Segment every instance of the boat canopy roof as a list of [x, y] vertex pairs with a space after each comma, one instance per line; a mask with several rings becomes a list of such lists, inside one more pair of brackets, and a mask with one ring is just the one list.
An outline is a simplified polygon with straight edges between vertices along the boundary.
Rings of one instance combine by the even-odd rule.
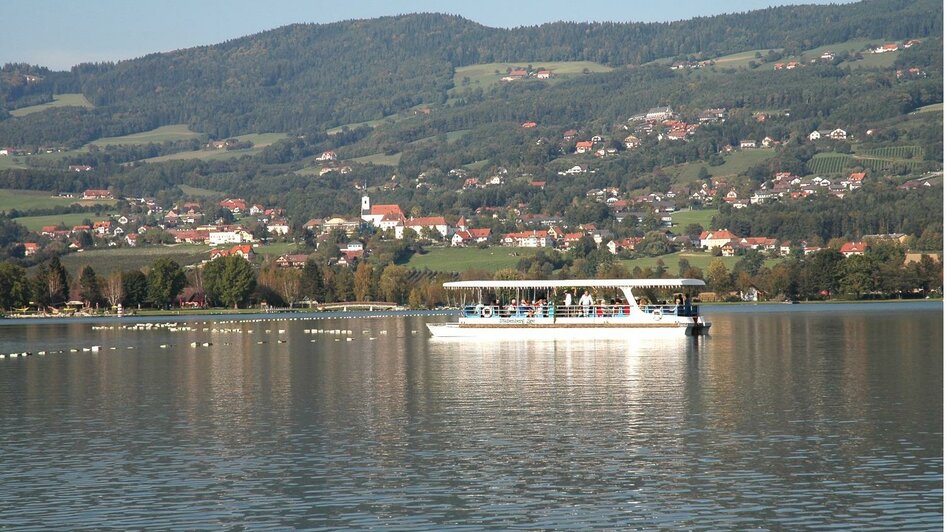
[[513, 288], [581, 288], [585, 287], [594, 288], [669, 288], [700, 287], [705, 285], [704, 280], [684, 278], [680, 279], [585, 279], [563, 280], [491, 280], [448, 282], [443, 284], [444, 288], [451, 289]]

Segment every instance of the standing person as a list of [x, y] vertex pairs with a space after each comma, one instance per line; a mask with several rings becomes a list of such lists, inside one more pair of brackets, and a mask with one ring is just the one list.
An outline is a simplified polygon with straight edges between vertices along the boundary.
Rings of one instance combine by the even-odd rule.
[[582, 315], [586, 317], [591, 316], [591, 307], [593, 304], [593, 300], [588, 291], [586, 289], [579, 301], [582, 308]]
[[573, 291], [566, 292], [564, 301], [565, 311], [565, 316], [569, 316], [571, 312], [570, 306], [571, 307], [573, 303]]

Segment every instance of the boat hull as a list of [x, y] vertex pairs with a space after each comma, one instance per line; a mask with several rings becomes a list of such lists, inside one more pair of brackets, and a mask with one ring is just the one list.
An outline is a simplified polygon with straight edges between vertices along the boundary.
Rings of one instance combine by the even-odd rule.
[[480, 338], [487, 339], [502, 338], [506, 339], [515, 338], [625, 338], [654, 336], [658, 337], [675, 336], [695, 336], [708, 334], [711, 323], [701, 321], [697, 323], [669, 321], [660, 323], [472, 323], [426, 324], [431, 334], [434, 338]]

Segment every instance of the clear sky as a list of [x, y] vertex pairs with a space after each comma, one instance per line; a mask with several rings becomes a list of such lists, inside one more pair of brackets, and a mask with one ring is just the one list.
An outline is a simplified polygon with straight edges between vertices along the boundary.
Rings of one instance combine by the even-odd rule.
[[[723, 13], [740, 12], [777, 5], [807, 3], [830, 3], [826, 0], [677, 0], [658, 2], [646, 0], [440, 0], [214, 0], [12, 0], [1, 5], [0, 16], [3, 22], [0, 32], [0, 63], [25, 62], [63, 70], [82, 62], [112, 61], [137, 57], [150, 53], [210, 44], [298, 22], [325, 22], [417, 12], [439, 12], [457, 14], [490, 27], [511, 27], [533, 25], [554, 21], [670, 21]], [[852, 0], [834, 0], [835, 4]]]

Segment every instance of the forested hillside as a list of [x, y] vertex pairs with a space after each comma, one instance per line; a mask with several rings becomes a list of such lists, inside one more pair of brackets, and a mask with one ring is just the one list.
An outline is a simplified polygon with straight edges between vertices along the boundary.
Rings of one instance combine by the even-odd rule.
[[[68, 75], [13, 64], [4, 68], [0, 105], [12, 109], [50, 99], [52, 94], [78, 89], [96, 106], [95, 110], [62, 109], [5, 121], [0, 128], [0, 144], [61, 143], [76, 146], [103, 136], [116, 136], [182, 122], [217, 139], [244, 133], [319, 129], [385, 117], [419, 104], [444, 104], [451, 86], [454, 67], [498, 61], [567, 61], [586, 60], [616, 67], [640, 65], [657, 59], [678, 57], [707, 58], [752, 49], [782, 49], [788, 55], [825, 44], [856, 38], [893, 40], [942, 34], [941, 18], [928, 16], [942, 7], [934, 0], [888, 2], [872, 0], [845, 6], [791, 6], [670, 23], [558, 23], [512, 30], [488, 28], [455, 16], [423, 14], [321, 25], [293, 25], [215, 45], [151, 55], [126, 62], [78, 65]], [[24, 83], [26, 73], [41, 77], [38, 82]], [[610, 83], [624, 83], [619, 73]]]
[[[534, 212], [561, 215], [590, 189], [614, 187], [627, 194], [695, 188], [723, 171], [727, 158], [746, 160], [728, 181], [744, 195], [779, 172], [841, 176], [863, 169], [904, 179], [908, 176], [942, 168], [942, 112], [915, 113], [942, 103], [943, 45], [939, 3], [927, 0], [889, 2], [867, 1], [839, 6], [790, 6], [662, 24], [620, 23], [560, 23], [508, 30], [488, 28], [456, 16], [422, 14], [321, 25], [293, 25], [218, 44], [107, 64], [83, 64], [65, 73], [19, 64], [2, 67], [2, 105], [14, 114], [0, 119], [0, 145], [35, 155], [0, 160], [0, 187], [65, 192], [107, 188], [122, 196], [180, 197], [184, 186], [284, 205], [296, 221], [355, 210], [360, 193], [352, 186], [365, 184], [412, 210], [458, 214], [525, 203]], [[582, 73], [503, 83], [506, 69], [484, 70], [472, 79], [458, 79], [457, 69], [472, 64], [506, 64], [533, 71], [580, 60], [610, 67]], [[656, 106], [672, 106], [678, 124], [698, 124], [682, 141], [667, 142], [663, 125], [642, 135], [628, 119]], [[773, 231], [794, 238], [805, 232], [826, 238], [872, 231], [879, 224], [866, 221], [859, 227], [836, 223]], [[769, 137], [778, 147], [765, 156], [723, 156], [728, 146]], [[573, 129], [579, 140], [597, 137], [603, 157], [579, 157], [562, 133]], [[270, 143], [254, 147], [253, 135], [231, 141], [223, 153], [203, 148], [208, 141], [264, 132], [281, 133]], [[501, 187], [464, 189], [458, 169], [464, 177], [493, 178], [500, 170], [511, 174]], [[856, 142], [809, 142], [810, 131], [842, 127]], [[94, 106], [27, 107], [72, 91]], [[183, 136], [147, 142], [124, 136], [171, 125]], [[876, 46], [912, 39], [919, 43], [888, 55], [871, 55]], [[705, 108], [725, 108], [726, 120], [703, 123], [697, 118]], [[337, 152], [340, 162], [326, 165], [315, 159], [325, 151]], [[631, 133], [641, 135], [641, 149], [626, 149], [624, 139]], [[578, 164], [582, 174], [564, 179], [558, 174]], [[720, 54], [742, 53], [749, 59], [735, 63]], [[728, 223], [762, 227], [739, 216]], [[776, 65], [792, 60], [800, 67], [786, 70]], [[544, 181], [542, 189], [528, 186], [529, 178]], [[93, 169], [82, 173], [65, 171], [76, 166]]]

